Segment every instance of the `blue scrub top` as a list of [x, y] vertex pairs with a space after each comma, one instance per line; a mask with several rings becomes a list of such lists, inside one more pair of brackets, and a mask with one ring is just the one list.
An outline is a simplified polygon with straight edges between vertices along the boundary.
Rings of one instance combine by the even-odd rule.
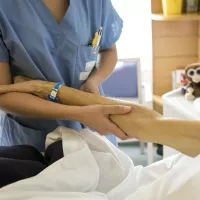
[[[81, 72], [87, 71], [87, 62], [96, 61], [98, 54], [93, 54], [93, 48], [89, 46], [93, 38], [96, 31], [103, 26], [103, 33], [100, 45], [100, 50], [104, 50], [110, 47], [119, 39], [122, 29], [123, 22], [113, 7], [110, 0], [71, 0], [70, 5], [62, 21], [58, 24], [47, 8], [41, 0], [28, 0], [24, 1], [18, 0], [0, 0], [0, 62], [9, 62], [11, 69], [12, 76], [21, 75], [35, 79], [46, 80], [56, 82], [60, 82], [70, 87], [79, 89], [84, 81], [80, 77]], [[46, 135], [59, 126], [63, 126], [78, 130], [82, 128], [81, 124], [77, 122], [67, 121], [61, 121], [33, 120], [2, 113], [0, 123], [0, 145], [6, 145], [27, 144], [32, 145], [43, 151]]]

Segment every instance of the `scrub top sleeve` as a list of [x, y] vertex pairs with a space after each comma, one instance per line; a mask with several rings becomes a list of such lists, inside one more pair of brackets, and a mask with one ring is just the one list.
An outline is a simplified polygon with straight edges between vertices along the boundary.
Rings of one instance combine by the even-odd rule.
[[113, 45], [117, 42], [120, 37], [122, 31], [123, 25], [123, 20], [122, 20], [113, 6], [111, 2], [111, 0], [103, 0], [102, 17], [102, 23], [103, 31], [100, 46], [100, 51], [103, 50], [110, 48]]
[[0, 31], [0, 62], [4, 62], [8, 63], [9, 61], [9, 53], [3, 41], [2, 36]]

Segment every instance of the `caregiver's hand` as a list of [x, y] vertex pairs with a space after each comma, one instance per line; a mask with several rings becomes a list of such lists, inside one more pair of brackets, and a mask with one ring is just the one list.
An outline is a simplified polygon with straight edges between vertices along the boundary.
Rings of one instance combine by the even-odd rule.
[[100, 94], [98, 86], [99, 85], [94, 82], [95, 81], [88, 80], [81, 86], [80, 90], [84, 91], [85, 92], [92, 93], [97, 95], [101, 95]]
[[87, 106], [83, 107], [81, 119], [79, 121], [83, 124], [89, 127], [97, 132], [102, 135], [114, 134], [118, 137], [123, 140], [127, 139], [127, 135], [122, 131], [120, 129], [117, 125], [110, 121], [109, 116], [110, 115], [121, 115], [129, 113], [131, 111], [131, 107], [127, 106], [106, 105], [105, 105], [90, 105], [92, 106]]

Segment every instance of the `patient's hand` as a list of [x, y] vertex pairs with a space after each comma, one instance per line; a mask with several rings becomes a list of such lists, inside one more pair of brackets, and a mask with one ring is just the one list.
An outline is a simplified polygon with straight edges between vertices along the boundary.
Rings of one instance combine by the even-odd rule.
[[137, 105], [133, 105], [132, 108], [131, 112], [125, 115], [119, 116], [120, 115], [115, 116], [111, 116], [112, 121], [116, 123], [130, 138], [136, 138], [140, 140], [147, 141], [149, 137], [151, 140], [152, 138], [151, 132], [150, 130], [153, 125], [154, 127], [154, 123], [161, 115], [154, 111], [150, 109]]
[[32, 79], [22, 76], [16, 76], [13, 78], [14, 84], [19, 83], [26, 82], [32, 80]]
[[21, 90], [25, 92], [28, 92], [39, 97], [43, 99], [47, 99], [48, 94], [50, 93], [52, 89], [55, 84], [56, 83], [40, 80], [35, 80], [22, 76], [16, 76], [12, 79], [14, 80], [14, 84], [20, 84]]

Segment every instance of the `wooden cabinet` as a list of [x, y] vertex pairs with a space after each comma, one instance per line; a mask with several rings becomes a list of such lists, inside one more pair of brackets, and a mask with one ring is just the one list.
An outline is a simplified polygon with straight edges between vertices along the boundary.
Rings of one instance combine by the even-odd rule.
[[172, 71], [176, 69], [178, 65], [179, 66], [185, 66], [188, 64], [199, 61], [200, 57], [200, 15], [196, 14], [187, 14], [168, 16], [164, 16], [162, 13], [162, 5], [161, 0], [152, 0], [152, 13], [151, 17], [152, 23], [152, 38], [153, 74], [153, 95], [157, 97], [153, 99], [154, 109], [160, 113], [162, 113], [161, 104], [162, 106], [161, 98], [158, 98], [172, 89]]

